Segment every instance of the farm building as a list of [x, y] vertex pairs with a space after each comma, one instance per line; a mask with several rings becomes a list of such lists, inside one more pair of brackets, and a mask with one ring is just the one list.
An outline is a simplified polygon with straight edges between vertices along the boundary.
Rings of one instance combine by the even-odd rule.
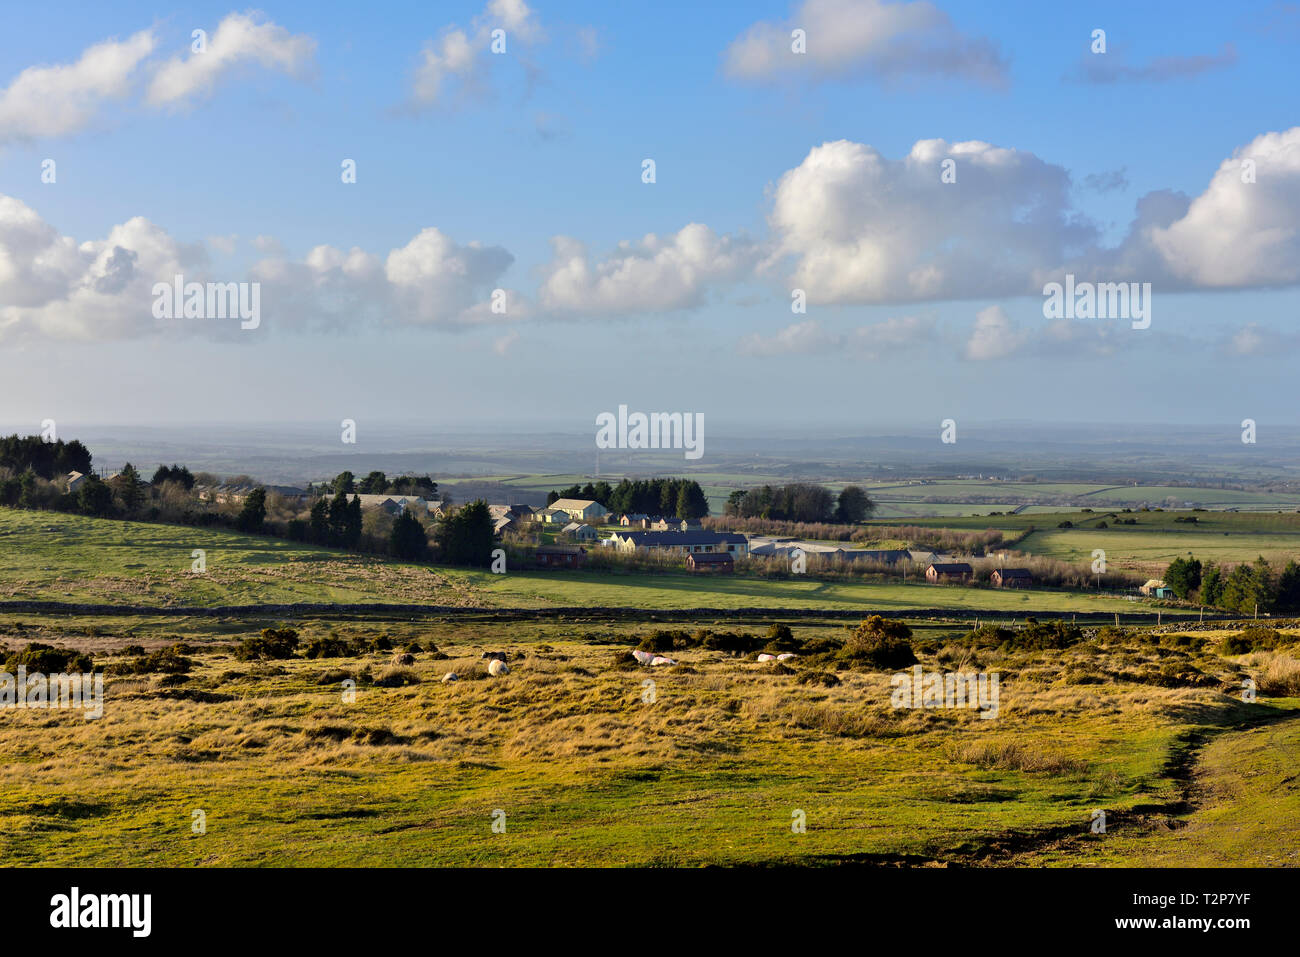
[[648, 515], [637, 513], [625, 513], [620, 517], [618, 525], [625, 527], [649, 528], [652, 520]]
[[86, 476], [82, 473], [78, 471], [72, 471], [67, 474], [66, 479], [66, 488], [69, 493], [77, 492], [86, 481]]
[[488, 506], [490, 515], [493, 519], [508, 518], [518, 522], [533, 521], [534, 511], [530, 506], [517, 504], [511, 505], [497, 504]]
[[734, 559], [732, 554], [723, 552], [713, 552], [711, 553], [692, 553], [687, 556], [686, 563], [689, 570], [698, 573], [729, 573], [734, 571]]
[[494, 534], [499, 535], [507, 531], [511, 531], [516, 529], [518, 524], [515, 519], [508, 516], [502, 516], [493, 521]]
[[871, 561], [889, 565], [893, 565], [900, 561], [910, 560], [909, 551], [898, 549], [842, 549], [838, 555], [846, 560], [861, 561]]
[[552, 503], [550, 507], [555, 510], [565, 512], [572, 521], [587, 522], [603, 519], [608, 513], [607, 509], [599, 503], [593, 500], [571, 499], [561, 498]]
[[617, 531], [612, 536], [619, 550], [648, 552], [653, 551], [679, 552], [688, 554], [695, 553], [724, 552], [736, 555], [747, 554], [748, 540], [743, 534], [733, 533], [662, 531], [650, 531], [632, 532]]
[[1176, 596], [1172, 589], [1168, 587], [1164, 580], [1151, 579], [1138, 589], [1143, 594], [1148, 596], [1162, 599], [1169, 598], [1175, 598]]
[[595, 528], [588, 524], [572, 522], [568, 524], [562, 529], [562, 533], [582, 541], [595, 541], [599, 536]]
[[578, 568], [585, 562], [586, 550], [580, 546], [566, 545], [543, 545], [536, 549], [534, 555], [538, 564], [550, 567], [571, 568]]
[[535, 513], [535, 520], [544, 523], [552, 524], [554, 523], [567, 524], [572, 521], [572, 517], [565, 510], [550, 508], [544, 508]]
[[991, 577], [992, 584], [998, 587], [1030, 587], [1032, 583], [1032, 576], [1028, 569], [1020, 568], [1002, 568], [994, 571]]
[[926, 579], [931, 582], [950, 581], [959, 581], [963, 582], [969, 580], [973, 574], [972, 566], [967, 563], [931, 563], [926, 570]]

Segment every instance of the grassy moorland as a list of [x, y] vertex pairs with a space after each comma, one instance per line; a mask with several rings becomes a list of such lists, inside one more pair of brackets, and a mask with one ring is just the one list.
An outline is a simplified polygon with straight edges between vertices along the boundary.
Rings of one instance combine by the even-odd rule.
[[[649, 626], [366, 621], [295, 623], [303, 639], [365, 640], [384, 632], [396, 647], [420, 643], [411, 663], [392, 663], [393, 651], [366, 651], [331, 659], [237, 660], [231, 644], [245, 636], [225, 625], [79, 620], [22, 622], [0, 617], [0, 634], [12, 649], [34, 641], [90, 651], [98, 668], [139, 661], [130, 643], [150, 649], [179, 640], [186, 666], [109, 676], [103, 719], [91, 722], [70, 711], [14, 710], [0, 723], [0, 828], [10, 863], [88, 865], [662, 865], [883, 862], [994, 864], [1037, 853], [1048, 863], [1181, 862], [1183, 842], [1197, 855], [1266, 807], [1269, 821], [1237, 843], [1228, 864], [1272, 863], [1291, 846], [1276, 839], [1298, 821], [1294, 789], [1270, 798], [1245, 772], [1281, 782], [1295, 737], [1288, 719], [1300, 688], [1298, 647], [1242, 657], [1221, 655], [1218, 638], [1104, 634], [1055, 651], [968, 646], [960, 626], [933, 626], [912, 638], [924, 668], [997, 670], [1002, 678], [999, 714], [987, 721], [972, 711], [891, 708], [889, 669], [831, 668], [795, 659], [789, 668], [699, 646], [672, 653], [677, 666], [649, 669], [619, 663]], [[1203, 740], [1207, 775], [1234, 789], [1234, 811], [1208, 801], [1185, 806], [1187, 772], [1198, 759], [1189, 742]], [[485, 649], [508, 652], [511, 674], [490, 679], [479, 658]], [[793, 635], [801, 643], [843, 632], [841, 626], [799, 623]], [[1247, 674], [1261, 678], [1259, 702], [1246, 705], [1235, 691]], [[1112, 822], [1105, 837], [1088, 834], [1091, 812], [1105, 808]], [[1170, 817], [1189, 824], [1177, 832], [1151, 824]], [[358, 681], [355, 701], [341, 693], [345, 678]], [[1241, 740], [1257, 741], [1259, 752], [1242, 759]], [[193, 833], [194, 811], [204, 812], [206, 833]], [[806, 834], [791, 830], [798, 811], [806, 818]]]
[[[746, 608], [752, 607], [887, 610], [918, 608], [989, 610], [1014, 616], [1035, 612], [1135, 612], [1142, 604], [1114, 598], [1060, 591], [1012, 591], [923, 584], [838, 582], [695, 576], [684, 573], [615, 575], [595, 572], [514, 572], [506, 574], [397, 563], [267, 537], [242, 535], [231, 531], [90, 518], [59, 513], [0, 509], [0, 600], [35, 600], [165, 606], [288, 603], [400, 603], [467, 606], [525, 607]], [[206, 573], [190, 572], [195, 548], [205, 551]]]

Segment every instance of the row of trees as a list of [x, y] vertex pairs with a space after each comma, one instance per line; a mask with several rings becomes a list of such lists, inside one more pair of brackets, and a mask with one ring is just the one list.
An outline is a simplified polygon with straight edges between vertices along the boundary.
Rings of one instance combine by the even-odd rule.
[[16, 434], [0, 438], [0, 468], [10, 469], [16, 476], [31, 470], [37, 477], [50, 480], [73, 471], [90, 474], [92, 457], [88, 449], [79, 441], [75, 440], [66, 443], [61, 440], [50, 442], [39, 436], [20, 436]]
[[836, 496], [829, 490], [821, 486], [802, 483], [791, 483], [779, 487], [765, 486], [747, 491], [739, 490], [729, 495], [725, 512], [726, 516], [796, 522], [853, 524], [861, 522], [874, 513], [876, 506], [864, 490], [857, 486], [847, 486]]
[[562, 498], [595, 500], [615, 514], [634, 513], [684, 519], [698, 519], [709, 515], [707, 499], [699, 483], [690, 479], [662, 478], [646, 480], [622, 480], [615, 487], [604, 481], [573, 486], [548, 493], [547, 506]]
[[1280, 572], [1276, 572], [1262, 556], [1253, 563], [1242, 563], [1226, 572], [1212, 561], [1204, 563], [1193, 557], [1175, 559], [1166, 570], [1164, 580], [1177, 597], [1244, 615], [1252, 615], [1256, 612], [1300, 612], [1300, 565], [1293, 559]]
[[418, 496], [430, 500], [436, 500], [438, 496], [438, 485], [428, 476], [399, 476], [390, 480], [383, 471], [374, 470], [358, 481], [353, 472], [344, 470], [332, 482], [334, 493], [349, 493]]

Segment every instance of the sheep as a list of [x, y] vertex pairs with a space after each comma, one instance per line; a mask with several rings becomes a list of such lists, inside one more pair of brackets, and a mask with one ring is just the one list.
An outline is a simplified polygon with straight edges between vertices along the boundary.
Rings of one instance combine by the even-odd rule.
[[394, 655], [390, 663], [395, 666], [407, 666], [415, 664], [415, 656], [409, 653], [400, 653]]
[[459, 676], [454, 671], [444, 674], [441, 680], [444, 683], [451, 682], [459, 680]]
[[507, 661], [507, 654], [504, 652], [485, 652], [481, 656], [481, 660], [497, 660], [503, 662], [503, 663]]
[[506, 663], [502, 660], [497, 658], [492, 658], [489, 662], [487, 668], [489, 674], [494, 677], [505, 675], [510, 673], [510, 669]]
[[651, 667], [652, 666], [675, 665], [677, 662], [673, 659], [663, 656], [656, 655], [650, 662]]
[[654, 654], [637, 649], [632, 652], [634, 657], [640, 664], [644, 665], [651, 664], [656, 656]]
[[793, 658], [798, 656], [794, 653], [783, 653], [776, 656], [776, 660], [782, 662], [786, 661]]
[[757, 661], [764, 662], [778, 660], [777, 656], [767, 653], [762, 653], [757, 656]]

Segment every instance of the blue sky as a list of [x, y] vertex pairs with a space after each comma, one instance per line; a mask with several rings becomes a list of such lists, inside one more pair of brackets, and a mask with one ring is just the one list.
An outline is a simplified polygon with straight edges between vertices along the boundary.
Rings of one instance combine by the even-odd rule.
[[[9, 10], [0, 44], [0, 187], [10, 220], [36, 232], [0, 232], [0, 374], [5, 421], [111, 422], [544, 420], [584, 430], [597, 412], [618, 407], [693, 410], [719, 421], [833, 424], [1004, 418], [1009, 407], [1038, 421], [1300, 422], [1291, 384], [1297, 349], [1300, 150], [1296, 101], [1300, 7], [1281, 3], [856, 3], [848, 1], [634, 6], [498, 3], [264, 3], [253, 13], [225, 4], [43, 4]], [[149, 313], [151, 273], [179, 256], [197, 281], [262, 281], [264, 325], [246, 334], [209, 319], [158, 324]], [[1047, 334], [1038, 280], [1071, 269], [1099, 280], [1153, 283], [1152, 329], [1098, 321]], [[933, 189], [900, 162], [922, 141], [985, 144], [988, 179], [958, 159], [957, 183]], [[96, 44], [125, 41], [148, 30], [150, 52], [119, 78], [109, 69], [82, 80], [23, 72], [77, 63]], [[1185, 196], [1157, 226], [1169, 234], [1118, 265], [1107, 252], [1127, 240], [1141, 199], [1164, 190]], [[134, 258], [133, 282], [105, 283], [96, 250], [68, 253], [139, 217], [146, 222], [112, 240]], [[230, 58], [210, 74], [185, 73], [193, 28], [216, 38], [234, 14], [254, 31], [204, 52]], [[1262, 157], [1259, 181], [1243, 200], [1215, 171], [1243, 147]], [[760, 39], [808, 23], [808, 55], [790, 62]], [[820, 236], [815, 197], [847, 211], [832, 241]], [[470, 51], [462, 71], [447, 67], [445, 39], [459, 29]], [[899, 278], [937, 264], [933, 292], [914, 292]], [[1050, 223], [1026, 233], [1023, 204], [1042, 201]], [[177, 57], [192, 91], [169, 90], [164, 66]], [[5, 272], [5, 252], [20, 265], [35, 236], [48, 246], [38, 260]], [[492, 288], [509, 290], [510, 316], [483, 309]], [[790, 288], [811, 283], [807, 314], [791, 314]], [[368, 259], [354, 276], [336, 266], [355, 246]], [[506, 29], [505, 55], [484, 49], [492, 28]], [[53, 128], [44, 118], [72, 104], [80, 115]], [[592, 286], [559, 269], [576, 255]], [[344, 158], [357, 160], [357, 183], [339, 181]], [[1088, 52], [1096, 28], [1106, 30], [1106, 54]], [[656, 183], [641, 182], [642, 159], [655, 159]], [[57, 183], [41, 182], [43, 160], [57, 162]], [[1067, 238], [1081, 222], [1090, 238], [1083, 246]], [[557, 257], [556, 236], [580, 245]]]

